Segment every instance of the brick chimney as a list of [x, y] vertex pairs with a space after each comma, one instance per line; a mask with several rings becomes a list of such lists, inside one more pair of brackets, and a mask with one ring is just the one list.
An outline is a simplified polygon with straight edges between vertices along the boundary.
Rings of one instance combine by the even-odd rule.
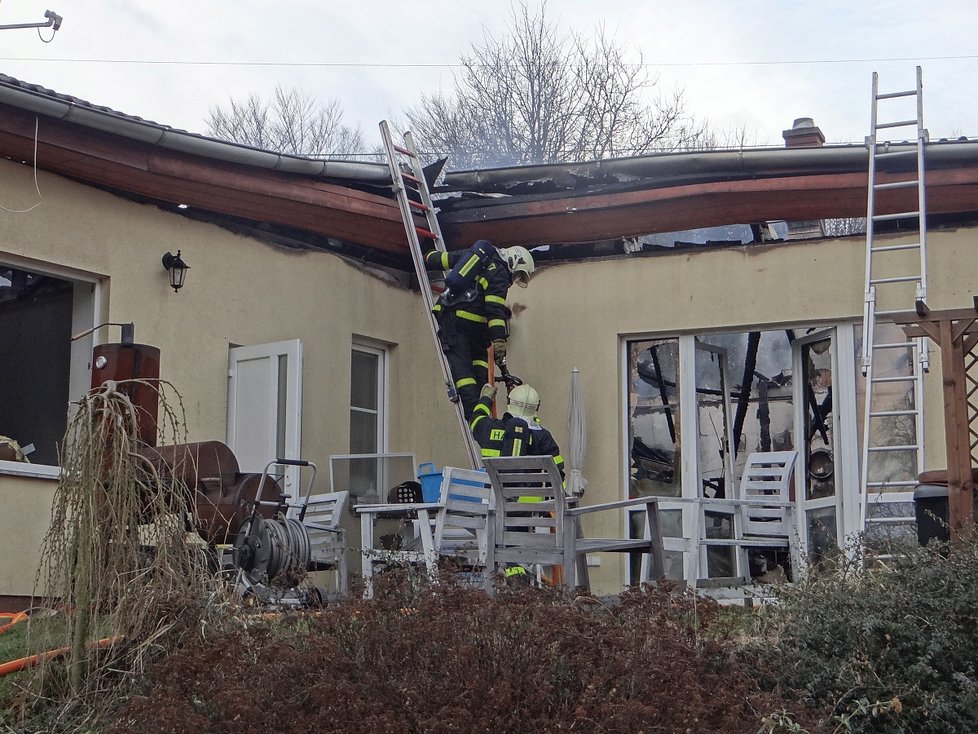
[[813, 119], [808, 117], [802, 117], [794, 120], [792, 128], [788, 130], [784, 130], [782, 134], [785, 141], [785, 146], [789, 148], [800, 147], [819, 147], [823, 146], [825, 142], [825, 138], [822, 132], [814, 123]]
[[[795, 118], [791, 129], [782, 132], [786, 148], [817, 147], [822, 147], [826, 141], [821, 131], [810, 117]], [[809, 221], [786, 222], [787, 229], [786, 240], [792, 240], [818, 238], [824, 236], [824, 232], [821, 220], [811, 220]]]

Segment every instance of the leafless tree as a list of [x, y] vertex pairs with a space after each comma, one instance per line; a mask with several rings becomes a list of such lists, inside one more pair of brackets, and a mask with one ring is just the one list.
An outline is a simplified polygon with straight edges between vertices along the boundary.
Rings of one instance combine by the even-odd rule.
[[255, 94], [243, 99], [230, 99], [226, 107], [212, 107], [206, 122], [208, 134], [219, 139], [236, 142], [267, 150], [308, 157], [351, 158], [367, 149], [359, 127], [350, 127], [343, 124], [343, 113], [336, 99], [321, 103], [312, 96], [296, 88], [287, 89], [277, 85], [272, 99], [264, 99]]
[[627, 156], [650, 152], [701, 148], [709, 143], [706, 123], [697, 121], [686, 110], [681, 90], [655, 94], [659, 79], [649, 75], [639, 53], [634, 62], [627, 61], [625, 49], [600, 26], [590, 38], [573, 32], [566, 36], [546, 17], [546, 3], [532, 13], [524, 0], [513, 7], [507, 36], [499, 40], [487, 32], [481, 44], [472, 46], [470, 54], [461, 58], [462, 67], [451, 94], [424, 95], [421, 104], [404, 112], [422, 147], [433, 154], [449, 154], [454, 168], [555, 162]]

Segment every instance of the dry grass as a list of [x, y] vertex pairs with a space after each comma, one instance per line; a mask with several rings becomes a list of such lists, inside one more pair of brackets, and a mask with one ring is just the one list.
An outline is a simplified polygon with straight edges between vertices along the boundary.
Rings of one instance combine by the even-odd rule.
[[[209, 583], [201, 547], [187, 542], [187, 521], [193, 511], [186, 488], [160, 476], [140, 454], [135, 407], [126, 394], [127, 382], [110, 382], [81, 400], [63, 441], [62, 472], [54, 502], [50, 527], [44, 541], [36, 595], [40, 603], [65, 610], [66, 624], [32, 629], [28, 644], [30, 653], [68, 647], [71, 654], [40, 665], [26, 683], [24, 714], [42, 711], [63, 730], [84, 729], [88, 720], [98, 718], [104, 709], [113, 707], [120, 693], [150, 664], [195, 630], [208, 602]], [[148, 383], [160, 392], [162, 438], [170, 441], [183, 440], [182, 404], [169, 383]], [[176, 397], [176, 409], [167, 398], [170, 393]]]

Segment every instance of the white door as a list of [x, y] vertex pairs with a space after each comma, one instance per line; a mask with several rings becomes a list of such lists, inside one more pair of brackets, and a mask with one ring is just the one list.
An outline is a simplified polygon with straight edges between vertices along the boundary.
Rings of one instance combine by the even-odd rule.
[[[302, 346], [299, 339], [249, 346], [229, 348], [227, 444], [235, 454], [242, 472], [262, 472], [269, 461], [277, 458], [300, 459]], [[289, 467], [284, 471], [286, 492], [297, 499], [300, 489], [298, 467]], [[280, 473], [281, 467], [274, 467], [273, 471]]]
[[[704, 498], [736, 498], [736, 479], [734, 472], [733, 414], [730, 397], [731, 390], [727, 373], [727, 349], [701, 342], [697, 339], [695, 343], [695, 406], [697, 461], [697, 496]], [[739, 567], [739, 558], [733, 546], [705, 546], [699, 556], [699, 578], [734, 577], [746, 574], [747, 570]], [[703, 536], [709, 538], [733, 539], [734, 527], [733, 511], [708, 506], [701, 509], [697, 504], [698, 522], [704, 523]]]
[[841, 412], [852, 408], [852, 403], [846, 400], [846, 391], [840, 391], [840, 364], [847, 364], [839, 359], [840, 343], [835, 329], [830, 328], [811, 333], [793, 341], [793, 370], [796, 448], [800, 451], [795, 470], [796, 497], [800, 506], [800, 536], [802, 549], [815, 563], [843, 544], [842, 510], [844, 492], [847, 488], [847, 478], [841, 452], [840, 432], [843, 424]]

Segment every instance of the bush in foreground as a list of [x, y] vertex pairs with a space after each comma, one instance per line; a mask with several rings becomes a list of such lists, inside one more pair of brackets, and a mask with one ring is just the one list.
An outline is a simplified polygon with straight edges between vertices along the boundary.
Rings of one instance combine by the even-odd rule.
[[805, 581], [782, 593], [778, 605], [767, 609], [761, 617], [762, 654], [769, 666], [762, 678], [799, 693], [810, 705], [831, 705], [836, 732], [905, 732], [915, 734], [978, 731], [978, 544], [967, 543], [953, 549], [946, 546], [902, 547], [887, 564], [890, 569], [861, 572], [843, 566], [835, 571], [814, 573]]
[[[785, 709], [786, 703], [773, 693], [761, 691], [734, 656], [717, 605], [684, 595], [648, 590], [627, 592], [613, 606], [588, 598], [572, 600], [553, 592], [536, 590], [508, 591], [491, 600], [479, 591], [449, 584], [417, 588], [387, 579], [380, 583], [373, 602], [353, 600], [316, 613], [256, 616], [211, 638], [198, 648], [181, 651], [150, 673], [146, 689], [123, 710], [113, 731], [281, 732], [318, 730], [336, 732], [553, 732], [757, 732], [764, 714]], [[814, 715], [799, 705], [788, 705], [793, 722], [812, 721]]]

